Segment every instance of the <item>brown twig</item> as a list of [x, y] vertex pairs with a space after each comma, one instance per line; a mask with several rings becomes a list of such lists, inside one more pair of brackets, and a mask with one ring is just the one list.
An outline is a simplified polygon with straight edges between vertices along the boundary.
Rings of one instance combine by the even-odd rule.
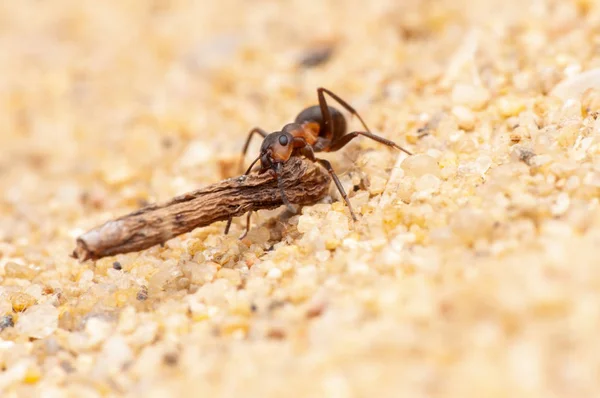
[[[71, 256], [82, 261], [93, 260], [112, 255], [142, 250], [164, 242], [174, 237], [199, 227], [206, 226], [218, 221], [227, 220], [230, 216], [237, 217], [251, 210], [272, 209], [281, 206], [283, 202], [275, 179], [267, 173], [260, 175], [256, 174], [228, 179], [193, 192], [178, 196], [166, 203], [148, 206], [125, 216], [112, 220], [85, 233], [77, 239], [77, 245]], [[287, 196], [292, 203], [300, 205], [314, 204], [326, 195], [331, 179], [326, 171], [312, 163], [300, 158], [294, 158], [285, 164], [281, 179]]]

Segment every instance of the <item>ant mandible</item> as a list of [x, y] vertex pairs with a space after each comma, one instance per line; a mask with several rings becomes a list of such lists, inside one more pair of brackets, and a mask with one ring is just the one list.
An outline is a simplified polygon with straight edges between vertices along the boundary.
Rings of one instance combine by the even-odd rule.
[[[322, 87], [317, 89], [319, 105], [308, 107], [298, 114], [294, 122], [285, 125], [281, 130], [269, 134], [264, 130], [258, 127], [253, 128], [249, 133], [242, 151], [241, 168], [251, 140], [254, 134], [259, 134], [264, 138], [259, 155], [251, 164], [244, 175], [249, 174], [253, 166], [260, 160], [259, 174], [270, 172], [277, 180], [283, 203], [295, 214], [296, 211], [287, 198], [279, 178], [283, 164], [293, 156], [302, 156], [323, 166], [330, 174], [337, 188], [347, 205], [354, 222], [357, 219], [347, 195], [329, 161], [315, 157], [315, 152], [333, 152], [339, 150], [355, 138], [362, 135], [388, 146], [396, 148], [410, 155], [411, 153], [394, 142], [371, 133], [365, 122], [353, 107], [331, 91]], [[335, 108], [328, 105], [324, 94], [327, 94], [349, 112], [357, 117], [366, 131], [356, 131], [346, 134], [347, 123], [342, 113]], [[246, 231], [240, 239], [246, 236], [249, 228], [251, 210], [247, 220]], [[233, 218], [229, 218], [225, 231], [227, 235]]]

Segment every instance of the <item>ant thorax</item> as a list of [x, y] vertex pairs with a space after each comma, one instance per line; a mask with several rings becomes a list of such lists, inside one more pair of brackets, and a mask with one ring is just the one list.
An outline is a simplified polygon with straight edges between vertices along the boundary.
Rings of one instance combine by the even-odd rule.
[[315, 122], [305, 122], [301, 124], [297, 123], [290, 123], [285, 126], [281, 131], [288, 133], [296, 138], [302, 138], [307, 144], [311, 146], [315, 144], [318, 138], [320, 130], [320, 125]]

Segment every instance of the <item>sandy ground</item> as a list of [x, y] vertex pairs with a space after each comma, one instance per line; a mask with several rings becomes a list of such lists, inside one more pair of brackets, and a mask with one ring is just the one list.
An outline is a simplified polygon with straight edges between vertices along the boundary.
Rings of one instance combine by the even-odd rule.
[[[521, 1], [299, 1], [142, 1], [21, 0], [0, 2], [0, 389], [2, 397], [199, 396], [240, 397], [592, 397], [600, 395], [600, 267], [600, 117], [600, 92], [584, 89], [600, 85], [600, 5], [591, 0]], [[181, 236], [160, 247], [81, 264], [69, 257], [79, 234], [109, 219], [236, 174], [235, 166], [247, 132], [256, 125], [275, 132], [305, 107], [316, 103], [316, 87], [328, 87], [354, 105], [373, 130], [413, 151], [410, 157], [363, 138], [329, 155], [360, 216], [356, 224], [332, 187], [330, 197], [290, 218], [278, 221], [281, 210], [258, 212], [248, 238], [239, 242], [244, 220], [235, 220], [231, 234], [224, 237], [222, 221]], [[246, 162], [259, 151], [256, 139]]]

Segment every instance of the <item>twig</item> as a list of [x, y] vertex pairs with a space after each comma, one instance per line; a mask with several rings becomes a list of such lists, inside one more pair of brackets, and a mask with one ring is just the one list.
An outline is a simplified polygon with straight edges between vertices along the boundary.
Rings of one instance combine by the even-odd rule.
[[[112, 220], [85, 233], [77, 239], [77, 245], [71, 256], [82, 261], [93, 260], [112, 255], [142, 250], [164, 242], [176, 236], [213, 223], [242, 215], [250, 210], [272, 209], [283, 205], [281, 196], [274, 178], [266, 173], [261, 175], [255, 174], [229, 179], [177, 197], [164, 204], [150, 205], [125, 216]], [[311, 162], [298, 158], [294, 158], [285, 164], [281, 179], [287, 196], [292, 203], [300, 205], [314, 204], [327, 194], [331, 178], [325, 170]]]

